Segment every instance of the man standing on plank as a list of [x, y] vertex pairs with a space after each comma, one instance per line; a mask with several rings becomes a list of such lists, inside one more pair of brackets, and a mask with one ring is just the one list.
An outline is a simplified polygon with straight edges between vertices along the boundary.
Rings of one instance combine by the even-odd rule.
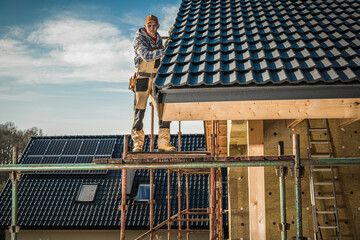
[[[137, 33], [133, 44], [135, 53], [134, 63], [137, 70], [137, 77], [135, 87], [134, 117], [131, 135], [134, 144], [133, 152], [141, 152], [143, 147], [144, 141], [143, 120], [147, 104], [148, 97], [150, 96], [152, 102], [159, 116], [161, 116], [162, 109], [154, 99], [153, 92], [153, 80], [155, 79], [157, 70], [160, 64], [160, 59], [164, 54], [164, 49], [161, 36], [157, 32], [159, 27], [158, 18], [152, 14], [146, 17], [144, 28], [140, 28]], [[170, 143], [170, 122], [159, 120], [158, 152], [171, 151], [177, 150]]]

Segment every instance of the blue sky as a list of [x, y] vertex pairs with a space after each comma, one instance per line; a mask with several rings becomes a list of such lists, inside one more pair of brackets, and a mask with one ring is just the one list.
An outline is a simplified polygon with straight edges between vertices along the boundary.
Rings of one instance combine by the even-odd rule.
[[[153, 1], [143, 0], [131, 1], [49, 0], [0, 0], [0, 124], [11, 120], [21, 129], [37, 126], [48, 135], [129, 134], [132, 122], [133, 94], [127, 88], [129, 78], [135, 70], [133, 63], [134, 55], [132, 45], [136, 30], [144, 24], [145, 17], [150, 14], [157, 15], [161, 25], [159, 31], [162, 36], [166, 36], [176, 17], [181, 0], [167, 1]], [[203, 122], [183, 122], [182, 133], [203, 133]], [[145, 133], [150, 133], [150, 111], [147, 111], [144, 123]], [[178, 132], [178, 122], [173, 122], [172, 133]]]

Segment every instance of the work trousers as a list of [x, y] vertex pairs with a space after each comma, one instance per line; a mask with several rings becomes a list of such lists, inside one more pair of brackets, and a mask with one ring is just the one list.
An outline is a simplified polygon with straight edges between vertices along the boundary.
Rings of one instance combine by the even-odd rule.
[[[155, 101], [153, 93], [153, 82], [154, 78], [138, 76], [136, 83], [135, 89], [134, 110], [134, 119], [132, 129], [138, 131], [139, 131], [144, 128], [143, 127], [143, 120], [147, 104], [149, 96], [155, 109], [158, 115], [159, 116], [161, 116], [162, 112], [162, 106], [156, 101]], [[159, 117], [159, 128], [169, 128], [170, 126], [170, 122], [166, 121], [161, 121]]]

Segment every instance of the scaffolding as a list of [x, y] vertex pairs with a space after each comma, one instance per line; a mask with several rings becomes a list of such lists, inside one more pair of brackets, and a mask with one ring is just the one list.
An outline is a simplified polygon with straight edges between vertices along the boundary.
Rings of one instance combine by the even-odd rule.
[[[223, 239], [223, 234], [222, 185], [222, 176], [220, 168], [198, 168], [175, 168], [167, 169], [167, 219], [155, 227], [153, 225], [154, 220], [153, 211], [155, 202], [153, 190], [154, 176], [154, 169], [149, 169], [150, 181], [150, 198], [149, 202], [150, 210], [150, 230], [135, 239], [138, 240], [148, 237], [153, 240], [155, 232], [167, 232], [167, 239], [171, 239], [171, 234], [176, 233], [178, 239], [182, 239], [182, 233], [186, 233], [186, 239], [190, 239], [190, 233], [209, 233], [210, 239]], [[126, 158], [120, 159], [95, 159], [95, 164], [107, 164], [109, 161], [115, 164], [122, 161], [136, 162], [137, 164], [152, 163], [167, 163], [174, 162], [186, 164], [193, 162], [198, 162], [200, 158], [202, 163], [211, 158], [207, 153], [195, 152], [188, 152], [186, 153], [151, 153], [136, 154], [128, 153], [123, 153]], [[209, 208], [189, 208], [189, 175], [200, 174], [208, 175], [210, 180], [209, 183]], [[122, 175], [122, 203], [119, 208], [121, 212], [121, 223], [120, 240], [125, 239], [125, 214], [128, 207], [126, 204], [126, 192], [127, 170], [124, 168]], [[175, 215], [171, 216], [171, 195], [170, 197], [171, 187], [170, 176], [171, 172], [176, 172], [177, 176], [177, 200], [178, 211]], [[209, 230], [195, 229], [190, 229], [190, 222], [203, 222], [205, 221], [209, 222]], [[185, 209], [183, 209], [181, 197], [183, 196], [181, 178], [185, 177]], [[189, 217], [193, 215], [204, 215], [209, 217], [205, 219], [201, 218], [197, 219]], [[174, 222], [178, 222], [178, 229], [171, 229]], [[186, 228], [182, 229], [182, 222], [186, 222]], [[162, 229], [166, 224], [168, 229]], [[127, 142], [125, 136], [125, 143]]]
[[[327, 166], [360, 165], [360, 158], [343, 158], [307, 159], [300, 159], [299, 135], [293, 134], [293, 155], [282, 155], [281, 149], [278, 156], [257, 156], [223, 157], [216, 156], [216, 151], [212, 150], [210, 155], [198, 152], [187, 152], [167, 154], [152, 153], [134, 154], [127, 152], [128, 146], [127, 136], [125, 135], [123, 159], [96, 159], [94, 164], [17, 164], [17, 148], [14, 148], [13, 165], [0, 165], [0, 172], [11, 172], [12, 190], [12, 214], [10, 230], [12, 240], [16, 240], [20, 228], [17, 224], [17, 186], [21, 171], [57, 171], [80, 170], [122, 170], [122, 203], [119, 208], [121, 212], [120, 240], [125, 240], [125, 215], [127, 210], [126, 199], [126, 181], [127, 169], [150, 169], [150, 186], [152, 186], [154, 169], [167, 169], [168, 179], [168, 206], [170, 206], [170, 172], [176, 171], [179, 179], [183, 173], [186, 179], [186, 209], [182, 210], [181, 201], [177, 202], [179, 210], [177, 214], [170, 216], [170, 208], [168, 207], [167, 219], [157, 226], [153, 226], [153, 214], [154, 198], [152, 188], [150, 199], [150, 230], [135, 239], [142, 239], [146, 237], [153, 240], [155, 232], [166, 232], [169, 240], [173, 232], [181, 239], [181, 233], [185, 233], [188, 240], [190, 234], [196, 232], [209, 232], [209, 240], [223, 239], [222, 213], [224, 213], [222, 207], [221, 172], [219, 168], [240, 167], [272, 166], [277, 167], [277, 173], [279, 177], [281, 221], [279, 225], [282, 240], [287, 239], [288, 224], [286, 218], [285, 176], [289, 168], [294, 178], [295, 206], [295, 220], [296, 236], [292, 239], [304, 239], [302, 229], [301, 178], [304, 173], [304, 166]], [[189, 195], [188, 188], [188, 175], [200, 173], [209, 175], [210, 181], [209, 187], [210, 195], [209, 207], [204, 209], [189, 209], [188, 199]], [[209, 230], [190, 229], [189, 221], [209, 221]], [[192, 219], [188, 216], [193, 215], [207, 214], [209, 219]], [[179, 223], [177, 229], [172, 229], [171, 225], [175, 222], [187, 222], [184, 230]], [[178, 193], [181, 197], [181, 183], [178, 179]], [[215, 147], [216, 139], [212, 140], [212, 146]]]

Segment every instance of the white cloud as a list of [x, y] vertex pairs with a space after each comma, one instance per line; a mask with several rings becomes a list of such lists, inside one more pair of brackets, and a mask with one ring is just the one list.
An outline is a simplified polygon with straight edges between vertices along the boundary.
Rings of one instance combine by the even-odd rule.
[[130, 13], [126, 13], [125, 15], [118, 19], [118, 21], [127, 25], [134, 26], [135, 31], [139, 30], [137, 29], [143, 26], [146, 16], [140, 16], [137, 14], [133, 12], [128, 12]]
[[160, 27], [159, 32], [161, 36], [167, 36], [169, 35], [168, 32], [175, 22], [176, 17], [179, 10], [179, 5], [181, 4], [176, 4], [174, 5], [168, 5], [164, 6], [161, 10], [162, 19], [160, 19]]
[[116, 88], [118, 89], [112, 88], [100, 88], [99, 90], [103, 92], [110, 92], [125, 93], [132, 93], [132, 91], [128, 89], [122, 88], [123, 89]]
[[[86, 20], [78, 15], [63, 11], [62, 15], [58, 13], [51, 18], [36, 25], [29, 25], [25, 27], [14, 26], [8, 27], [7, 32], [0, 36], [0, 79], [15, 79], [21, 83], [65, 83], [95, 81], [102, 82], [126, 82], [135, 70], [133, 63], [134, 54], [132, 45], [134, 34], [125, 35], [119, 28], [112, 24], [104, 21]], [[173, 25], [177, 14], [179, 5], [177, 0], [176, 5], [166, 5], [154, 12], [159, 18], [161, 26], [159, 32], [163, 36], [167, 36], [169, 28]], [[141, 27], [145, 17], [131, 17], [130, 12], [128, 17], [122, 18], [129, 22], [126, 26], [132, 25]]]
[[1, 55], [10, 54], [17, 55], [15, 54], [20, 54], [24, 53], [25, 49], [25, 46], [23, 46], [22, 42], [18, 40], [12, 39], [0, 39], [0, 51]]
[[98, 81], [115, 82], [128, 81], [128, 77], [134, 72], [133, 59], [132, 40], [126, 37], [114, 26], [108, 23], [96, 21], [89, 21], [73, 18], [68, 18], [61, 20], [49, 20], [37, 26], [35, 30], [27, 32], [17, 27], [10, 28], [7, 34], [4, 34], [0, 39], [0, 78], [14, 78], [23, 83], [62, 83], [88, 81]]

